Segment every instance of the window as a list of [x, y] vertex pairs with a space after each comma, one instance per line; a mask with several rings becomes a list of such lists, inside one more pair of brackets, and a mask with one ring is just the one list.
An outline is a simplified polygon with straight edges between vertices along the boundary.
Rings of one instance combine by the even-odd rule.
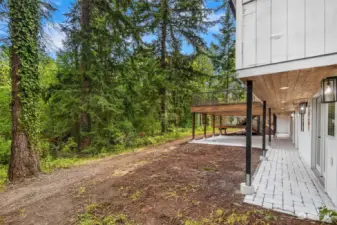
[[304, 114], [300, 114], [301, 118], [301, 131], [304, 131]]
[[328, 135], [331, 136], [335, 136], [335, 103], [329, 103], [328, 106]]

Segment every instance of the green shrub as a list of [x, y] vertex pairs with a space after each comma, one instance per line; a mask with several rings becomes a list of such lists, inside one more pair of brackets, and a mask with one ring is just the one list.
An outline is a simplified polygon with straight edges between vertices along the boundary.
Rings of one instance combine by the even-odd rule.
[[8, 178], [7, 177], [7, 173], [8, 167], [6, 166], [0, 165], [0, 190], [1, 190], [3, 185], [6, 183]]
[[9, 164], [10, 156], [11, 141], [10, 140], [6, 140], [2, 138], [1, 137], [0, 135], [0, 165], [5, 165]]
[[327, 221], [332, 223], [333, 224], [337, 224], [337, 212], [333, 210], [329, 209], [326, 207], [321, 207], [319, 213], [319, 219], [322, 221]]

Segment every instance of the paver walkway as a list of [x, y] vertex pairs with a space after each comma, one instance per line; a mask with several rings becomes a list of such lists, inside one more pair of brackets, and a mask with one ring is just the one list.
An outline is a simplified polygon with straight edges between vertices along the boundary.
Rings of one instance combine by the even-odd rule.
[[253, 185], [257, 192], [253, 195], [247, 195], [244, 200], [245, 203], [253, 204], [277, 211], [297, 216], [299, 217], [317, 220], [319, 219], [319, 208], [325, 205], [330, 208], [334, 208], [334, 205], [323, 189], [318, 183], [310, 168], [303, 162], [299, 155], [297, 150], [295, 150], [289, 138], [278, 138], [273, 141], [267, 153], [268, 161], [262, 161], [253, 178]]

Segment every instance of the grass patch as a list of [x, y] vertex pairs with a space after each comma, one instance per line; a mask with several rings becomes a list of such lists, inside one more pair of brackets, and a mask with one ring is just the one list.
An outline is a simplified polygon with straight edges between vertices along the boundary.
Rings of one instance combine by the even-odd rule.
[[138, 200], [141, 196], [142, 192], [141, 194], [141, 191], [138, 190], [130, 196], [130, 199], [134, 201]]
[[123, 214], [111, 214], [107, 216], [104, 216], [100, 215], [99, 210], [100, 210], [100, 206], [95, 203], [92, 204], [87, 206], [84, 213], [78, 215], [78, 224], [81, 225], [132, 225], [136, 224], [134, 222], [129, 220], [127, 216]]
[[224, 225], [222, 224], [230, 225], [234, 225], [238, 224], [242, 225], [255, 224], [269, 224], [273, 222], [277, 221], [277, 217], [264, 210], [253, 210], [245, 212], [239, 213], [234, 210], [232, 211], [220, 209], [216, 209], [218, 210], [213, 211], [209, 216], [198, 220], [188, 219], [183, 222], [184, 225]]
[[8, 176], [7, 178], [7, 173], [8, 167], [3, 165], [0, 165], [0, 192], [4, 190], [6, 182], [7, 182]]

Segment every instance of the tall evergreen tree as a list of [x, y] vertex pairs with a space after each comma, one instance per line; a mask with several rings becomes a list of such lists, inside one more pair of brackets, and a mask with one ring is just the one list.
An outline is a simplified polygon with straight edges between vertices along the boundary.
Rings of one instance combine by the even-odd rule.
[[37, 136], [38, 133], [37, 126], [38, 121], [37, 106], [39, 91], [38, 68], [38, 38], [40, 26], [39, 0], [8, 0], [9, 14], [9, 28], [11, 44], [11, 69], [12, 91], [12, 140], [10, 164], [8, 172], [9, 180], [14, 181], [27, 177], [37, 175], [40, 169], [39, 164], [39, 158], [36, 152]]
[[207, 26], [213, 23], [206, 20], [207, 16], [211, 11], [205, 7], [204, 0], [161, 0], [147, 1], [143, 0], [138, 2], [138, 9], [141, 13], [143, 19], [142, 22], [148, 25], [149, 30], [159, 38], [154, 42], [161, 67], [166, 72], [166, 76], [159, 90], [161, 97], [161, 128], [162, 132], [166, 132], [167, 128], [167, 85], [172, 81], [172, 73], [168, 72], [173, 67], [168, 67], [177, 65], [174, 60], [178, 58], [181, 53], [183, 42], [185, 41], [195, 47], [196, 51], [205, 47], [205, 42], [200, 36], [201, 33], [205, 33], [207, 30]]
[[[90, 32], [90, 8], [92, 7], [93, 1], [89, 0], [79, 0], [80, 12], [80, 25], [81, 29], [80, 48], [80, 69], [82, 90], [81, 97], [81, 102], [83, 106], [88, 106], [87, 101], [88, 103], [88, 97], [90, 86], [90, 79], [87, 74], [90, 67], [88, 64], [90, 63], [89, 59], [91, 56], [91, 50], [90, 46], [91, 42], [90, 37], [91, 39]], [[81, 111], [80, 120], [80, 130], [81, 136], [79, 145], [79, 149], [82, 149], [86, 147], [90, 144], [90, 137], [88, 134], [91, 130], [91, 118], [86, 107]], [[84, 132], [85, 134], [83, 138]]]
[[228, 2], [228, 0], [224, 0], [222, 5], [217, 10], [223, 10], [225, 14], [221, 17], [219, 22], [220, 24], [220, 33], [214, 35], [218, 42], [217, 44], [211, 43], [211, 50], [214, 56], [212, 57], [215, 68], [216, 75], [219, 75], [219, 79], [218, 88], [226, 88], [226, 89], [230, 88], [230, 85], [237, 85], [235, 74], [235, 21], [230, 9]]

